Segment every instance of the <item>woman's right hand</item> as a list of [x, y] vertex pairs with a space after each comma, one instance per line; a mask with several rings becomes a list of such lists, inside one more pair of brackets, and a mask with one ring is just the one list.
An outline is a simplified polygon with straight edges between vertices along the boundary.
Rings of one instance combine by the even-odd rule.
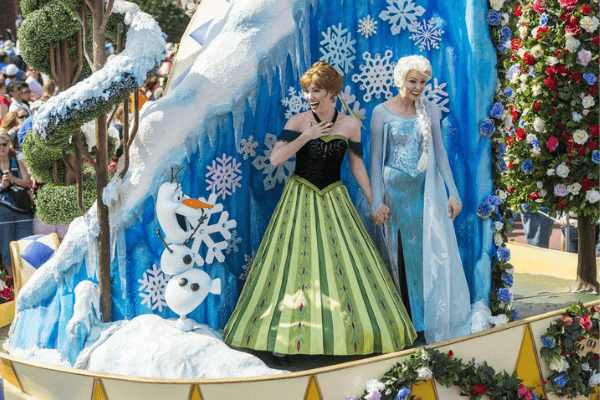
[[329, 121], [323, 121], [318, 124], [312, 125], [306, 130], [302, 132], [302, 137], [306, 138], [306, 142], [323, 137], [330, 136], [333, 124]]
[[389, 217], [389, 207], [384, 204], [382, 204], [379, 208], [377, 212], [378, 213], [373, 213], [372, 209], [371, 212], [371, 217], [374, 223], [378, 226], [386, 222]]
[[8, 173], [3, 173], [1, 182], [2, 188], [6, 188], [10, 185], [11, 181], [10, 182], [10, 177], [12, 177], [12, 175], [9, 170]]

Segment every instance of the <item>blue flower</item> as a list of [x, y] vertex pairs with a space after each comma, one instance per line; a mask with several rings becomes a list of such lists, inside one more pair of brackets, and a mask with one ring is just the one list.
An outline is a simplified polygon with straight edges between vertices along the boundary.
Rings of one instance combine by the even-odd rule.
[[499, 158], [497, 163], [497, 167], [500, 172], [506, 171], [507, 169], [507, 165], [504, 159], [503, 158]]
[[532, 147], [539, 147], [539, 141], [536, 139], [532, 139], [531, 143]]
[[495, 132], [496, 128], [492, 120], [486, 118], [480, 127], [480, 129], [481, 133], [485, 136], [490, 136]]
[[396, 400], [404, 400], [408, 397], [410, 393], [410, 389], [406, 387], [402, 387], [399, 391], [396, 397]]
[[504, 108], [503, 104], [498, 102], [493, 105], [491, 110], [490, 111], [490, 116], [496, 118], [500, 119], [501, 118], [504, 116]]
[[564, 387], [568, 382], [569, 381], [565, 373], [561, 373], [561, 374], [554, 378], [554, 383], [559, 387]]
[[511, 97], [514, 95], [514, 92], [512, 88], [508, 87], [509, 88], [504, 89], [503, 93], [505, 96], [510, 98]]
[[496, 221], [503, 222], [503, 219], [500, 213], [496, 213]]
[[509, 274], [505, 272], [501, 275], [501, 279], [508, 287], [512, 287], [513, 283], [513, 275]]
[[509, 68], [510, 69], [506, 71], [505, 75], [506, 79], [511, 80], [515, 73], [517, 73], [519, 69], [519, 65], [517, 63]]
[[500, 301], [505, 303], [509, 303], [511, 299], [511, 293], [509, 289], [505, 288], [499, 288], [498, 291], [498, 297]]
[[503, 44], [499, 44], [498, 43], [497, 48], [500, 52], [505, 53], [507, 50], [506, 46], [503, 45]]
[[506, 262], [510, 261], [510, 250], [507, 249], [502, 247], [499, 247], [497, 251], [498, 258], [503, 261]]
[[504, 143], [498, 143], [498, 154], [500, 157], [504, 155], [506, 151], [506, 144]]
[[490, 216], [492, 211], [491, 209], [491, 205], [486, 202], [482, 202], [478, 207], [476, 212], [479, 217], [483, 219], [491, 217]]
[[525, 203], [523, 203], [522, 205], [521, 203], [521, 208], [523, 212], [527, 213], [529, 209], [529, 205]]
[[497, 206], [502, 204], [502, 200], [496, 196], [495, 195], [491, 195], [487, 197], [485, 201], [489, 204], [493, 206]]
[[534, 77], [538, 76], [534, 73], [534, 68], [535, 67], [531, 66], [528, 73], [530, 75], [528, 76]]
[[538, 395], [537, 393], [533, 393], [533, 397], [532, 400], [538, 400]]
[[525, 126], [525, 121], [521, 118], [520, 117], [518, 124], [520, 128], [524, 128]]
[[513, 312], [513, 320], [515, 320], [515, 321], [519, 319], [519, 315], [516, 308], [512, 310]]
[[509, 220], [508, 223], [510, 226], [514, 228], [514, 221], [513, 220]]
[[486, 16], [487, 23], [492, 26], [496, 26], [500, 25], [501, 21], [501, 17], [500, 13], [497, 12], [492, 10], [489, 10]]
[[545, 12], [541, 14], [539, 21], [539, 25], [543, 27], [545, 27], [547, 25], [548, 21], [548, 16]]
[[591, 157], [593, 162], [597, 164], [600, 164], [600, 152], [598, 150], [594, 150]]
[[552, 340], [545, 336], [544, 335], [541, 339], [542, 343], [547, 347], [550, 349], [554, 349], [556, 346], [556, 345], [553, 340]]
[[594, 73], [585, 73], [584, 72], [583, 77], [589, 85], [593, 85], [596, 81], [597, 79]]
[[500, 32], [501, 39], [504, 41], [507, 41], [511, 36], [511, 31], [508, 27], [504, 27]]
[[533, 166], [532, 165], [531, 159], [528, 158], [522, 162], [521, 166], [521, 170], [527, 175], [531, 174]]

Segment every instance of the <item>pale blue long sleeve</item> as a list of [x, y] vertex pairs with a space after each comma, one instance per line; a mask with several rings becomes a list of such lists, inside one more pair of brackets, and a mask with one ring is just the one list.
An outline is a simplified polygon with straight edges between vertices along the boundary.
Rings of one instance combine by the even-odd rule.
[[384, 144], [384, 117], [383, 115], [385, 111], [384, 106], [381, 104], [374, 108], [372, 115], [370, 127], [370, 150], [371, 160], [370, 169], [372, 193], [372, 203], [371, 207], [375, 214], [383, 203], [384, 191], [384, 185], [382, 173], [384, 158], [383, 150]]

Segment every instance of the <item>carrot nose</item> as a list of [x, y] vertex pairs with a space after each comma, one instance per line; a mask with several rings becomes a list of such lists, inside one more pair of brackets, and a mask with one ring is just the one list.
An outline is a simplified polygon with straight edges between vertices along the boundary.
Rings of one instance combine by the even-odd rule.
[[188, 199], [184, 199], [182, 203], [187, 206], [191, 208], [197, 209], [202, 208], [211, 208], [214, 206], [213, 205], [208, 204], [196, 199], [190, 199], [192, 198]]

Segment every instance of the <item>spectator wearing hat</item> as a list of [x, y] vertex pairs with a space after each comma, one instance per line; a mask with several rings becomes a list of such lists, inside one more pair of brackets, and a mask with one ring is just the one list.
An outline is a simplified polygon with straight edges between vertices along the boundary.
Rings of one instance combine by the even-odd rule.
[[14, 64], [9, 64], [5, 67], [4, 71], [5, 77], [5, 83], [7, 87], [11, 84], [9, 83], [17, 82], [19, 81], [18, 74], [19, 70], [17, 66]]
[[22, 94], [21, 87], [20, 83], [13, 82], [7, 86], [7, 91], [11, 98], [11, 105], [8, 112], [15, 111], [15, 112], [20, 109], [25, 109], [28, 115], [31, 114], [28, 106], [22, 102]]
[[10, 40], [6, 40], [5, 42], [4, 40], [4, 50], [11, 60], [15, 55], [14, 43]]
[[28, 67], [26, 73], [26, 79], [25, 81], [28, 85], [33, 96], [36, 101], [42, 96], [44, 92], [43, 85], [43, 81], [41, 81], [39, 72], [31, 67]]

